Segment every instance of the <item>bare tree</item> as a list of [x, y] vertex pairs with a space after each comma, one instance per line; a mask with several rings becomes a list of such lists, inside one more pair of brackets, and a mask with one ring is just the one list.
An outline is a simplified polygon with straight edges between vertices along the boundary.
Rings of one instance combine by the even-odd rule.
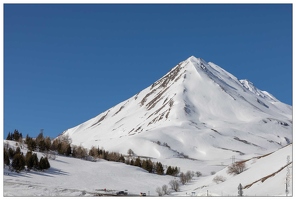
[[228, 166], [228, 170], [227, 172], [228, 174], [232, 174], [236, 175], [241, 173], [246, 169], [245, 162], [236, 162], [232, 164], [233, 165]]
[[87, 155], [87, 149], [81, 146], [78, 146], [78, 147], [74, 145], [73, 146], [73, 157], [80, 158], [85, 158]]
[[214, 177], [213, 182], [215, 182], [217, 184], [221, 182], [227, 181], [226, 180], [226, 178], [222, 176], [216, 175], [218, 176]]
[[184, 186], [187, 181], [186, 175], [182, 172], [180, 174], [180, 181]]
[[57, 138], [62, 142], [66, 142], [64, 143], [71, 144], [72, 143], [72, 139], [70, 138], [69, 134], [65, 134], [67, 135], [61, 135]]
[[98, 148], [97, 148], [93, 146], [92, 147], [89, 151], [89, 155], [94, 157], [97, 158], [98, 156]]
[[185, 175], [186, 179], [186, 182], [188, 182], [192, 179], [193, 175], [191, 172], [192, 171], [187, 171]]
[[156, 191], [159, 196], [163, 196], [163, 192], [161, 188], [159, 186], [158, 188], [157, 186]]
[[171, 187], [171, 189], [177, 192], [179, 191], [180, 184], [179, 183], [177, 180], [171, 180], [169, 183], [169, 184]]
[[169, 195], [170, 193], [169, 189], [167, 185], [163, 185], [162, 188], [162, 190], [164, 195]]

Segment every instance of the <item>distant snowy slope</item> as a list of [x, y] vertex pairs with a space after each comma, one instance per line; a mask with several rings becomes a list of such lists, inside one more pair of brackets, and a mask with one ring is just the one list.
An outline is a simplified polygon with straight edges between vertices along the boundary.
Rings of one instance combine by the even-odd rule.
[[146, 156], [168, 163], [175, 159], [180, 159], [179, 165], [190, 169], [190, 165], [183, 164], [185, 159], [210, 161], [229, 162], [229, 158], [233, 156], [240, 157], [247, 157], [251, 155], [261, 155], [278, 149], [292, 142], [292, 107], [279, 101], [269, 93], [260, 90], [247, 80], [240, 80], [214, 63], [208, 63], [202, 59], [191, 56], [174, 67], [165, 75], [151, 85], [125, 101], [118, 104], [95, 117], [75, 127], [66, 130], [63, 134], [71, 137], [73, 144], [86, 147], [99, 146], [111, 151], [115, 151], [125, 154], [130, 147], [138, 156]]

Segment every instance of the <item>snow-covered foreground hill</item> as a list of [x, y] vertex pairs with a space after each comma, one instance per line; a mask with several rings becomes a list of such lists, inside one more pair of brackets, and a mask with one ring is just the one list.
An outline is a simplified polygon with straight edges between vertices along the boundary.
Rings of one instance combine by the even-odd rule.
[[[49, 160], [51, 168], [43, 172], [34, 171], [17, 173], [11, 172], [6, 168], [4, 170], [4, 186], [3, 195], [6, 196], [94, 196], [100, 193], [110, 194], [114, 194], [118, 191], [127, 190], [129, 194], [138, 196], [141, 192], [151, 196], [157, 196], [156, 188], [169, 183], [170, 180], [179, 179], [178, 177], [152, 174], [140, 168], [121, 163], [111, 162], [101, 160], [94, 162], [68, 157], [59, 156], [54, 160]], [[243, 187], [250, 186], [242, 190], [245, 196], [285, 196], [285, 185], [286, 181], [287, 167], [291, 167], [292, 163], [287, 164], [287, 156], [290, 156], [290, 162], [292, 162], [292, 144], [291, 144], [269, 155], [251, 159], [246, 162], [246, 170], [242, 173], [236, 176], [228, 175], [226, 166], [221, 166], [221, 170], [217, 170], [215, 175], [204, 175], [200, 177], [194, 177], [188, 184], [180, 186], [180, 191], [171, 193], [170, 196], [207, 196], [237, 196], [237, 186], [241, 183]], [[217, 184], [212, 181], [216, 175], [225, 177], [227, 181]], [[292, 196], [292, 187], [289, 185], [289, 196]], [[269, 177], [263, 183], [261, 179], [265, 177]], [[15, 142], [9, 142], [12, 146]], [[39, 158], [43, 155], [38, 153]], [[290, 168], [291, 176], [292, 178], [292, 171]], [[210, 167], [210, 163], [206, 164]]]
[[[117, 191], [128, 190], [129, 194], [139, 195], [141, 192], [150, 193], [150, 195], [156, 195], [155, 188], [167, 183], [174, 178], [170, 176], [161, 176], [149, 173], [141, 168], [115, 162], [109, 162], [105, 160], [99, 160], [98, 163], [70, 157], [58, 156], [55, 160], [49, 160], [51, 168], [43, 172], [38, 171], [22, 172], [21, 173], [11, 172], [6, 167], [4, 170], [4, 196], [93, 196], [98, 193], [106, 193], [102, 191], [106, 188], [107, 194], [115, 194]], [[39, 159], [43, 154], [37, 152]], [[15, 142], [7, 141], [13, 146]]]

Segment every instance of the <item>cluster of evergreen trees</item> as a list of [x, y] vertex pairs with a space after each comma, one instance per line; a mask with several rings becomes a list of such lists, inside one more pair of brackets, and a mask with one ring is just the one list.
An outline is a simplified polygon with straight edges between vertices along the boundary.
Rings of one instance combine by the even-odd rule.
[[[101, 148], [92, 147], [89, 151], [88, 155], [97, 158], [106, 159], [104, 160], [110, 161], [121, 162], [130, 165], [140, 167], [146, 170], [150, 173], [155, 173], [160, 175], [164, 175], [164, 168], [162, 164], [163, 163], [158, 162], [154, 163], [149, 159], [144, 159], [142, 161], [140, 157], [135, 158], [131, 156], [135, 154], [134, 153], [130, 148], [128, 151], [128, 155], [130, 155], [126, 158], [121, 154], [114, 152], [110, 152], [106, 151], [102, 148], [100, 149]], [[174, 167], [168, 166], [165, 175], [171, 175], [176, 176], [179, 172], [178, 168]]]
[[168, 166], [166, 173], [166, 175], [167, 175], [178, 176], [176, 175], [180, 172], [179, 171], [177, 167], [174, 167]]
[[[52, 141], [49, 137], [44, 137], [43, 133], [41, 131], [35, 139], [31, 137], [27, 134], [25, 139], [24, 142], [27, 146], [28, 150], [32, 151], [45, 152], [52, 151], [56, 151], [60, 154], [68, 156], [70, 155], [72, 151], [71, 146], [71, 142], [69, 138], [70, 137], [64, 136], [66, 137], [59, 137], [56, 139]], [[22, 134], [21, 132], [20, 134], [18, 130], [16, 130], [12, 133], [9, 132], [9, 133], [6, 139], [7, 140], [11, 140], [20, 142], [21, 144], [23, 143], [22, 138]]]
[[127, 158], [125, 163], [129, 165], [131, 165], [135, 166], [140, 167], [146, 170], [150, 173], [155, 173], [159, 175], [165, 175], [163, 174], [169, 175], [176, 176], [179, 172], [178, 168], [176, 167], [167, 166], [166, 173], [164, 173], [164, 167], [161, 162], [153, 162], [149, 159], [143, 159], [142, 161], [140, 157], [135, 158], [137, 159], [131, 158]]
[[28, 170], [34, 169], [37, 170], [42, 170], [50, 168], [50, 165], [46, 156], [44, 159], [42, 156], [39, 162], [36, 152], [35, 154], [30, 151], [28, 151], [25, 156], [24, 156], [19, 147], [18, 147], [14, 150], [13, 148], [9, 147], [8, 149], [7, 145], [5, 148], [4, 146], [4, 164], [8, 166], [13, 170], [17, 172], [19, 172], [25, 169], [26, 165]]
[[15, 129], [13, 133], [11, 133], [9, 132], [7, 137], [6, 140], [9, 140], [18, 141], [22, 140], [22, 133], [21, 133], [17, 130]]
[[93, 157], [96, 158], [104, 159], [108, 161], [112, 161], [125, 163], [126, 160], [125, 159], [123, 155], [116, 152], [111, 152], [107, 151], [102, 148], [100, 150], [100, 148], [93, 147], [89, 150], [88, 155]]
[[27, 144], [27, 148], [31, 151], [39, 150], [37, 151], [42, 152], [49, 151], [51, 148], [51, 139], [49, 137], [45, 137], [44, 138], [43, 133], [40, 133], [35, 139], [30, 137], [29, 135], [26, 136], [25, 143]]
[[[129, 156], [126, 157], [116, 152], [111, 152], [107, 151], [102, 148], [99, 148], [93, 147], [88, 151], [88, 156], [90, 156], [96, 159], [97, 158], [103, 159], [108, 161], [121, 162], [130, 165], [140, 167], [146, 170], [150, 173], [155, 173], [160, 175], [164, 175], [164, 169], [163, 165], [159, 162], [154, 163], [149, 159], [143, 159], [142, 161], [140, 157], [135, 158], [131, 156], [134, 154], [131, 149], [130, 151], [129, 149], [128, 154]], [[165, 174], [170, 175], [176, 176], [179, 172], [178, 168], [174, 167], [168, 166], [167, 170]], [[87, 157], [86, 150], [84, 150], [84, 157]], [[82, 148], [80, 146], [76, 148]]]
[[[20, 155], [16, 156], [18, 158], [16, 166], [25, 166], [26, 164], [28, 169], [37, 169], [41, 170], [46, 169], [50, 167], [47, 157], [44, 158], [42, 157], [39, 162], [36, 153], [32, 153], [32, 151], [46, 152], [50, 151], [54, 151], [61, 155], [70, 156], [77, 158], [86, 159], [94, 159], [98, 158], [103, 159], [110, 161], [121, 162], [126, 164], [135, 166], [140, 167], [146, 170], [150, 173], [155, 173], [160, 175], [164, 175], [163, 174], [176, 176], [179, 172], [178, 168], [174, 167], [168, 166], [165, 174], [163, 164], [159, 162], [154, 163], [149, 159], [143, 159], [142, 161], [140, 157], [135, 158], [133, 157], [134, 153], [130, 148], [128, 151], [128, 156], [124, 156], [121, 154], [114, 152], [110, 152], [105, 150], [101, 148], [92, 147], [88, 152], [86, 148], [81, 146], [71, 145], [71, 139], [66, 135], [62, 135], [52, 141], [49, 137], [44, 137], [43, 133], [40, 133], [35, 139], [27, 135], [24, 141], [29, 151], [26, 156]], [[6, 139], [9, 140], [13, 140], [22, 142], [22, 135], [17, 129], [13, 133], [9, 133]], [[9, 158], [14, 158], [12, 157], [9, 149], [3, 153], [5, 155], [7, 154]], [[9, 162], [10, 161], [6, 159], [5, 162]], [[22, 167], [18, 168], [22, 171]], [[21, 162], [23, 158], [25, 161]], [[24, 165], [20, 163], [25, 163]]]

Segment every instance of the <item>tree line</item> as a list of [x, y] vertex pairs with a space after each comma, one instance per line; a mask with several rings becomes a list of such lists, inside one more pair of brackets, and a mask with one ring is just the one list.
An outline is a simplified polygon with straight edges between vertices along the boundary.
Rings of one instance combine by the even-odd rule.
[[[9, 133], [6, 140], [10, 140], [19, 142], [21, 147], [26, 144], [28, 151], [25, 156], [21, 154], [16, 156], [18, 160], [16, 161], [20, 167], [16, 168], [18, 172], [25, 168], [24, 167], [26, 164], [28, 169], [32, 169], [39, 170], [47, 169], [51, 166], [48, 161], [48, 152], [56, 152], [58, 155], [69, 156], [82, 159], [94, 161], [97, 159], [103, 159], [108, 161], [121, 162], [130, 165], [143, 168], [150, 173], [154, 173], [160, 175], [170, 175], [175, 176], [179, 173], [179, 169], [176, 167], [168, 166], [165, 171], [164, 167], [161, 162], [152, 162], [150, 158], [142, 159], [139, 157], [133, 157], [134, 153], [130, 148], [128, 151], [128, 156], [125, 156], [116, 152], [110, 152], [98, 147], [93, 147], [89, 150], [80, 145], [79, 146], [71, 144], [72, 143], [71, 138], [67, 135], [61, 135], [53, 140], [49, 137], [45, 137], [42, 132], [38, 134], [36, 138], [32, 138], [27, 134], [24, 140], [22, 134], [17, 129], [13, 133]], [[13, 159], [13, 156], [10, 156], [8, 160], [6, 155], [19, 154], [17, 153], [8, 153], [14, 149], [10, 148], [4, 151], [5, 159], [6, 159], [4, 163], [8, 163], [9, 159]], [[37, 154], [33, 151], [43, 152], [45, 156], [38, 161]], [[47, 164], [43, 164], [44, 161]], [[32, 163], [36, 163], [32, 165]]]

